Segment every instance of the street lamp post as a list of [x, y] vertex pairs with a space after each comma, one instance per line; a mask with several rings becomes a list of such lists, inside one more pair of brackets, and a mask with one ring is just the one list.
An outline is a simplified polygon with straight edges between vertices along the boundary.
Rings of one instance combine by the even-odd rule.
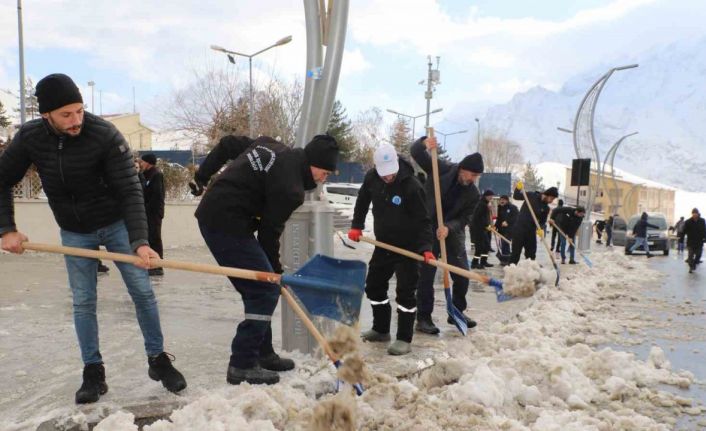
[[227, 54], [228, 58], [231, 63], [235, 64], [235, 60], [233, 56], [234, 55], [240, 56], [248, 58], [249, 66], [249, 103], [250, 107], [249, 112], [249, 135], [254, 138], [254, 129], [253, 125], [254, 117], [254, 99], [252, 79], [252, 58], [272, 48], [286, 44], [292, 41], [292, 35], [282, 38], [273, 44], [252, 54], [246, 54], [229, 50], [217, 45], [211, 45], [210, 49]]
[[477, 123], [477, 152], [480, 152], [480, 120], [477, 118], [475, 118], [475, 122]]
[[446, 138], [453, 135], [466, 133], [469, 131], [467, 130], [462, 130], [450, 133], [445, 133], [438, 130], [435, 130], [435, 133], [442, 135], [444, 138], [443, 147], [445, 151], [446, 149]]
[[[412, 135], [412, 142], [415, 138], [415, 133], [416, 119], [427, 116], [427, 113], [422, 114], [415, 116], [402, 113], [391, 109], [387, 109], [387, 112], [393, 114], [411, 119], [413, 124], [411, 125], [413, 126], [411, 131]], [[429, 112], [429, 115], [432, 114], [438, 113], [443, 111], [443, 108], [439, 108]]]
[[25, 96], [26, 98], [25, 78], [24, 61], [23, 38], [22, 8], [21, 0], [17, 0], [18, 26], [19, 57], [20, 87], [20, 124], [24, 124], [26, 117]]
[[87, 84], [90, 88], [91, 86], [91, 112], [95, 114], [96, 113], [94, 99], [94, 92], [95, 82], [91, 80]]

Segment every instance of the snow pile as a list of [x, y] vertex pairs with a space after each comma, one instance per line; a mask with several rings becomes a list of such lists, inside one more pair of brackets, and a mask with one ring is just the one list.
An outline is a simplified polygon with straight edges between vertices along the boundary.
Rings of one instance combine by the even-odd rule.
[[528, 297], [533, 295], [540, 286], [549, 284], [549, 280], [552, 285], [555, 278], [555, 272], [550, 269], [543, 269], [536, 261], [528, 260], [523, 260], [516, 265], [514, 264], [504, 267], [503, 287], [503, 291], [507, 294], [518, 297]]
[[[564, 278], [559, 289], [541, 289], [535, 296], [536, 300], [514, 320], [506, 323], [492, 323], [466, 338], [448, 338], [439, 341], [447, 346], [449, 359], [440, 361], [420, 374], [402, 380], [371, 370], [365, 393], [357, 398], [348, 384], [339, 395], [324, 394], [317, 400], [305, 387], [324, 377], [334, 380], [332, 367], [323, 365], [325, 360], [308, 359], [298, 363], [298, 371], [284, 374], [280, 384], [268, 387], [244, 385], [219, 389], [172, 413], [170, 418], [145, 427], [147, 431], [206, 429], [377, 430], [407, 429], [428, 431], [477, 429], [522, 431], [617, 430], [671, 430], [680, 414], [701, 414], [701, 409], [690, 400], [665, 391], [660, 385], [687, 388], [695, 381], [691, 372], [673, 372], [663, 349], [654, 346], [648, 358], [638, 359], [634, 354], [595, 346], [620, 341], [626, 330], [638, 329], [647, 324], [644, 318], [636, 318], [629, 305], [642, 302], [639, 289], [644, 282], [659, 276], [639, 261], [631, 261], [633, 269], [625, 268], [618, 252], [594, 256], [594, 270], [576, 267], [570, 278]], [[331, 340], [338, 352], [354, 352], [358, 340], [351, 328], [343, 328]], [[525, 280], [540, 280], [543, 276], [536, 266], [525, 262], [523, 275], [534, 271], [533, 279], [525, 275]], [[112, 415], [105, 420], [115, 429], [130, 417]], [[651, 302], [644, 307], [655, 307]]]

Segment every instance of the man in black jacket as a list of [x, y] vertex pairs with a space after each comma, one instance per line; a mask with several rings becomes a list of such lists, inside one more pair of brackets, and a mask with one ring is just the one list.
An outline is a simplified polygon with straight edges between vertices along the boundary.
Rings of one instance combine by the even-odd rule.
[[[423, 255], [427, 261], [433, 260], [431, 219], [426, 204], [426, 199], [423, 187], [416, 178], [412, 166], [398, 155], [391, 144], [381, 144], [374, 154], [375, 167], [367, 172], [357, 198], [352, 222], [348, 237], [355, 241], [359, 241], [371, 201], [374, 221], [374, 232], [377, 240]], [[366, 282], [366, 294], [372, 305], [373, 317], [372, 329], [361, 334], [364, 340], [374, 342], [390, 341], [391, 306], [388, 297], [389, 280], [395, 274], [397, 282], [396, 295], [398, 321], [396, 339], [387, 349], [390, 355], [402, 355], [410, 352], [417, 306], [415, 294], [419, 277], [420, 262], [376, 246], [369, 264]]]
[[[467, 156], [459, 163], [452, 163], [442, 160], [438, 160], [443, 220], [445, 226], [437, 226], [436, 208], [432, 175], [432, 162], [428, 150], [437, 146], [436, 138], [422, 137], [411, 145], [410, 152], [416, 163], [426, 172], [428, 179], [424, 186], [433, 226], [436, 232], [436, 239], [433, 245], [433, 254], [438, 257], [440, 248], [439, 241], [446, 241], [448, 263], [468, 270], [465, 246], [465, 227], [473, 210], [480, 199], [479, 191], [474, 183], [480, 176], [484, 169], [482, 157], [478, 152]], [[437, 267], [425, 266], [421, 269], [417, 292], [417, 330], [429, 334], [438, 334], [439, 330], [434, 324], [431, 317], [434, 300], [434, 290], [433, 285]], [[450, 274], [453, 281], [453, 303], [459, 311], [464, 311], [467, 307], [466, 295], [469, 283], [468, 279], [455, 274]], [[468, 328], [476, 327], [476, 322], [465, 315]], [[446, 322], [454, 324], [450, 315]]]
[[[555, 251], [560, 251], [560, 244], [557, 240], [560, 235], [557, 229], [552, 226], [552, 232], [550, 244], [550, 250]], [[550, 216], [550, 220], [556, 222], [556, 218], [555, 211], [563, 207], [565, 202], [561, 199], [558, 199], [557, 207], [551, 211]]]
[[[503, 195], [499, 198], [499, 203], [497, 209], [497, 217], [495, 223], [495, 227], [498, 232], [499, 233], [512, 242], [512, 231], [518, 215], [518, 209], [514, 204], [510, 203], [509, 196]], [[499, 257], [503, 257], [502, 261], [506, 262], [509, 258], [511, 254], [511, 245], [502, 239], [501, 244]]]
[[[164, 178], [162, 173], [156, 165], [158, 160], [154, 154], [150, 153], [142, 155], [140, 162], [141, 171], [144, 178], [144, 196], [148, 227], [148, 238], [150, 247], [158, 253], [161, 259], [163, 257], [163, 247], [161, 231], [165, 205], [165, 197]], [[148, 271], [150, 276], [160, 276], [164, 274], [163, 268], [152, 268]]]
[[689, 273], [692, 273], [696, 269], [696, 265], [700, 262], [702, 254], [704, 241], [706, 240], [706, 224], [703, 218], [701, 218], [698, 209], [694, 208], [692, 211], [692, 216], [684, 222], [683, 230], [683, 234], [686, 238], [686, 243], [688, 250], [688, 257], [687, 261], [689, 266]]
[[[518, 264], [524, 247], [524, 252], [525, 258], [533, 260], [536, 258], [537, 241], [536, 236], [543, 238], [544, 234], [544, 227], [546, 223], [549, 211], [549, 206], [558, 196], [558, 191], [556, 187], [551, 187], [543, 192], [527, 192], [529, 202], [525, 201], [521, 208], [513, 231], [511, 263]], [[522, 192], [523, 186], [523, 182], [518, 182], [513, 195], [514, 200], [524, 200], [524, 196]], [[538, 220], [539, 228], [536, 225], [528, 206], [531, 205]]]
[[[37, 82], [36, 95], [42, 118], [25, 123], [0, 158], [0, 232], [3, 250], [15, 253], [23, 253], [22, 242], [28, 238], [16, 229], [13, 211], [12, 186], [20, 181], [31, 164], [36, 166], [55, 219], [60, 227], [62, 245], [97, 250], [101, 244], [110, 252], [135, 254], [141, 258], [139, 268], [130, 264], [116, 262], [135, 306], [137, 317], [145, 342], [150, 378], [160, 381], [170, 391], [177, 392], [187, 387], [184, 378], [172, 365], [168, 354], [163, 351], [163, 341], [157, 304], [146, 269], [150, 266], [150, 260], [160, 256], [148, 246], [146, 217], [141, 189], [127, 142], [112, 124], [83, 110], [82, 96], [71, 78], [62, 74], [52, 74]], [[77, 403], [96, 402], [107, 390], [104, 368], [99, 346], [96, 312], [96, 289], [98, 260], [66, 255], [65, 260], [73, 297], [73, 316], [84, 366], [83, 383], [75, 398]]]
[[[223, 138], [209, 154], [195, 174], [196, 184], [192, 187], [197, 193], [208, 185], [208, 190], [204, 195], [195, 213], [203, 238], [219, 265], [269, 272], [283, 273], [280, 261], [280, 237], [291, 214], [304, 202], [305, 192], [313, 190], [335, 169], [339, 150], [335, 139], [327, 135], [318, 135], [303, 149], [293, 149], [269, 137], [260, 137], [254, 140], [244, 136], [230, 136]], [[231, 347], [231, 354], [226, 380], [233, 385], [245, 381], [252, 384], [273, 384], [279, 381], [278, 371], [294, 369], [294, 361], [278, 357], [272, 346], [271, 318], [280, 296], [280, 286], [264, 282], [230, 278], [231, 283], [242, 296], [245, 314], [244, 319], [239, 325]], [[210, 185], [209, 180], [227, 161], [234, 159]]]
[[[552, 211], [553, 223], [571, 239], [573, 245], [569, 245], [569, 251], [570, 257], [569, 264], [576, 264], [574, 244], [575, 244], [575, 236], [580, 227], [585, 215], [585, 209], [579, 206], [575, 208], [569, 207], [565, 207], [557, 208]], [[559, 242], [562, 264], [566, 264], [566, 252], [567, 239], [559, 232]], [[558, 231], [555, 226], [555, 230]]]
[[494, 266], [488, 262], [488, 256], [490, 249], [490, 240], [487, 235], [489, 232], [488, 227], [491, 226], [491, 202], [494, 196], [493, 190], [487, 190], [482, 194], [483, 198], [478, 202], [471, 217], [470, 226], [471, 241], [474, 243], [474, 255], [471, 265], [471, 269], [482, 269]]

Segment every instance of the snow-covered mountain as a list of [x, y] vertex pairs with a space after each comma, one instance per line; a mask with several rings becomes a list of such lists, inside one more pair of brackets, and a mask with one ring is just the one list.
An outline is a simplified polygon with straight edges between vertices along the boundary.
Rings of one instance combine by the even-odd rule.
[[595, 131], [597, 144], [602, 159], [615, 141], [625, 134], [638, 131], [639, 135], [626, 139], [616, 155], [616, 166], [640, 176], [687, 190], [703, 190], [703, 182], [706, 177], [706, 69], [706, 38], [696, 41], [686, 41], [659, 47], [616, 63], [604, 64], [571, 79], [557, 92], [539, 86], [515, 95], [508, 103], [489, 107], [481, 120], [486, 133], [498, 133], [522, 144], [525, 158], [533, 162], [550, 161], [569, 163], [575, 156], [571, 135], [557, 130], [558, 125], [572, 130], [575, 113], [585, 93], [595, 81], [612, 67], [635, 63], [639, 63], [639, 68], [615, 72], [604, 88], [596, 109]]

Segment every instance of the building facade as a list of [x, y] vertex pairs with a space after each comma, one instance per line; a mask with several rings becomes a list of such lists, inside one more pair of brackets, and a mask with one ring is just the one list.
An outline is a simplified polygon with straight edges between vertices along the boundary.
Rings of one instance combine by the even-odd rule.
[[151, 151], [152, 147], [152, 138], [153, 130], [141, 123], [139, 113], [129, 113], [125, 114], [102, 115], [102, 117], [116, 126], [128, 142], [129, 146], [133, 152], [140, 152]]

